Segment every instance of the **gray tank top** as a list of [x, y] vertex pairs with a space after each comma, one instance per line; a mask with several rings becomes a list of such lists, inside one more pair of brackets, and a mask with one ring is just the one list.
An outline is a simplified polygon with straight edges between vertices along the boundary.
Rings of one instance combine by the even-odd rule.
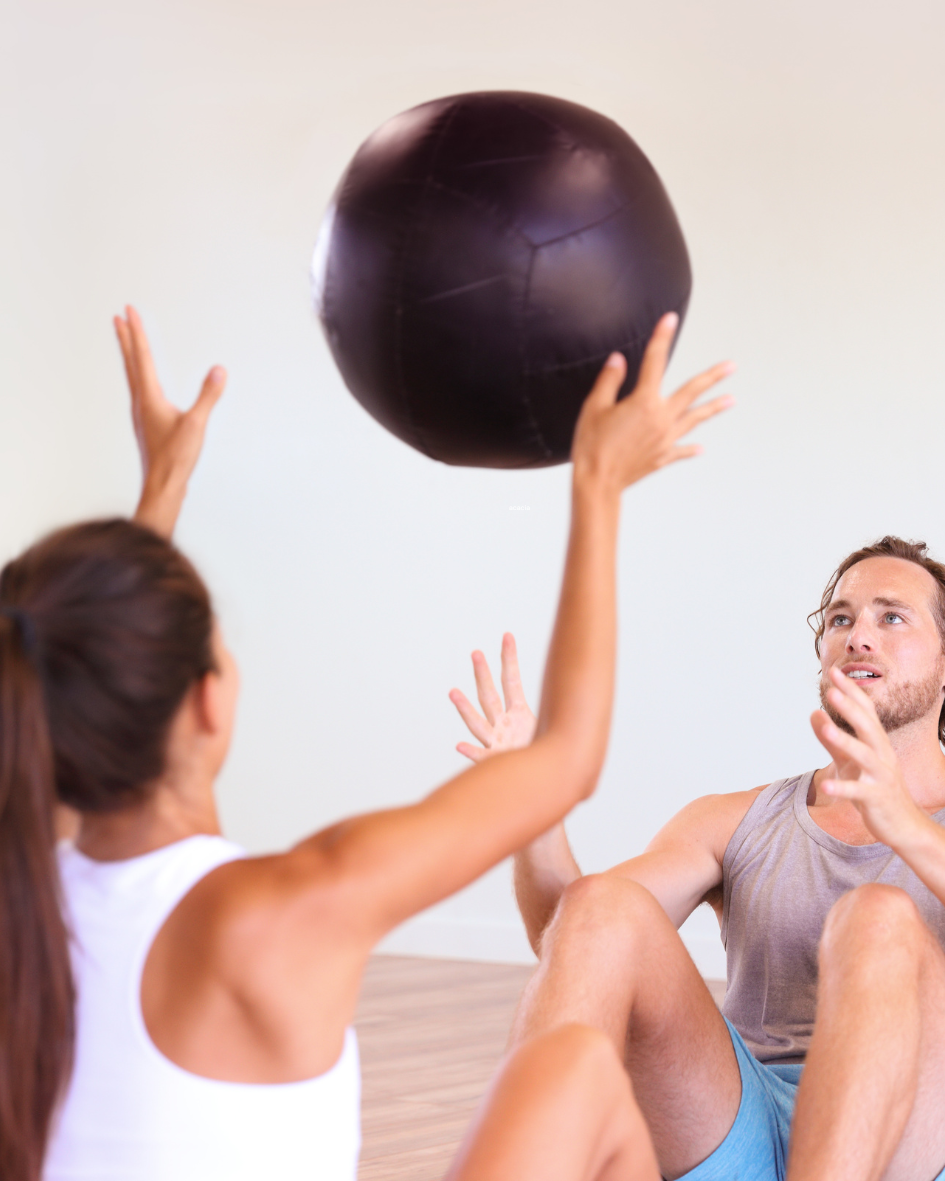
[[[930, 928], [945, 946], [945, 908], [900, 858], [882, 843], [852, 846], [823, 831], [809, 816], [807, 799], [814, 771], [772, 783], [758, 795], [731, 838], [723, 857], [723, 909], [721, 933], [727, 956], [727, 989], [722, 1011], [741, 1034], [752, 1053], [762, 1062], [802, 1061], [808, 1049], [815, 1018], [818, 944], [828, 911], [843, 894], [862, 884], [876, 882], [900, 887], [910, 895]], [[945, 825], [944, 808], [932, 816], [937, 823]]]

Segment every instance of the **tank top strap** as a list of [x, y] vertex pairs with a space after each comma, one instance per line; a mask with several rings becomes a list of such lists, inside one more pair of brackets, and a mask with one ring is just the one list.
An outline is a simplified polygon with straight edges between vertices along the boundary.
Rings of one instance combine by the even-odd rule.
[[760, 827], [779, 823], [783, 818], [783, 814], [797, 810], [797, 798], [802, 798], [804, 808], [815, 771], [809, 771], [801, 774], [773, 781], [759, 793], [746, 812], [729, 841], [723, 856], [723, 878], [728, 878], [735, 869], [746, 840]]
[[272, 1084], [235, 1083], [194, 1075], [167, 1059], [150, 1039], [140, 1007], [141, 974], [153, 940], [174, 908], [203, 877], [222, 865], [245, 855], [240, 847], [217, 836], [195, 836], [127, 861], [97, 862], [67, 844], [60, 848], [64, 911], [71, 928], [77, 1028], [74, 1068], [48, 1149], [42, 1181], [258, 1181], [260, 1177], [318, 1178], [322, 1181], [355, 1181], [359, 1141], [359, 1064], [355, 1030], [346, 1030], [338, 1059], [324, 1074], [295, 1082]]
[[64, 898], [74, 940], [84, 928], [99, 934], [110, 928], [122, 932], [121, 944], [129, 954], [143, 943], [148, 947], [172, 911], [197, 882], [221, 865], [246, 855], [241, 847], [219, 836], [199, 834], [173, 843], [138, 857], [115, 861], [99, 861], [86, 856], [68, 842], [61, 842], [58, 851]]

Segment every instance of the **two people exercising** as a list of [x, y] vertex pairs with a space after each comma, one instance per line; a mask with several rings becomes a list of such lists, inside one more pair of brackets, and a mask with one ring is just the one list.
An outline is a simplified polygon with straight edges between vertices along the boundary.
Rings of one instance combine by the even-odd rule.
[[[572, 532], [535, 742], [471, 769], [415, 806], [345, 821], [277, 857], [249, 858], [219, 837], [212, 783], [229, 745], [237, 683], [199, 578], [167, 543], [222, 375], [212, 372], [194, 415], [179, 416], [160, 398], [140, 324], [130, 314], [121, 330], [147, 468], [139, 527], [119, 521], [62, 531], [7, 565], [0, 580], [0, 836], [8, 878], [2, 903], [8, 928], [35, 956], [5, 967], [3, 1090], [15, 1103], [0, 1113], [3, 1177], [34, 1180], [48, 1145], [47, 1178], [85, 1172], [133, 1177], [244, 1176], [317, 1169], [326, 1177], [350, 1176], [356, 1140], [350, 1018], [365, 957], [383, 932], [516, 850], [518, 895], [542, 962], [517, 1018], [516, 1045], [451, 1173], [462, 1181], [521, 1178], [656, 1181], [656, 1177], [777, 1175], [804, 1044], [803, 1014], [785, 1013], [796, 956], [779, 951], [818, 947], [818, 914], [797, 923], [798, 880], [829, 917], [820, 950], [818, 1012], [794, 1124], [791, 1169], [796, 1176], [932, 1176], [940, 1166], [937, 1116], [941, 949], [918, 912], [927, 902], [907, 879], [885, 885], [904, 862], [937, 899], [939, 766], [928, 738], [929, 700], [941, 704], [941, 643], [929, 643], [938, 619], [921, 554], [867, 553], [843, 572], [829, 596], [822, 639], [827, 717], [814, 720], [834, 769], [693, 807], [636, 860], [607, 875], [582, 879], [556, 822], [594, 787], [607, 739], [614, 663], [614, 559], [620, 489], [693, 450], [676, 441], [726, 402], [692, 405], [727, 369], [718, 366], [665, 401], [658, 392], [674, 324], [660, 324], [634, 397], [614, 405], [624, 368], [616, 357], [589, 397], [575, 439]], [[747, 949], [732, 974], [732, 1026], [723, 1024], [677, 938], [674, 924], [719, 884], [731, 953]], [[54, 921], [56, 866], [43, 856], [55, 795], [80, 805], [77, 845], [60, 856], [69, 916], [80, 920], [72, 973], [63, 960], [65, 930]], [[856, 890], [856, 871], [878, 854], [890, 863]], [[792, 867], [787, 886], [770, 871], [769, 849], [779, 841], [778, 871]], [[83, 711], [107, 699], [110, 707], [93, 728]], [[752, 979], [762, 979], [764, 1004], [752, 1014]], [[313, 1101], [308, 1124], [292, 1117], [306, 1095]], [[144, 726], [142, 743], [126, 743], [130, 725]], [[107, 1004], [116, 988], [133, 1006]], [[770, 928], [756, 941], [759, 913]]]
[[[577, 1021], [606, 1032], [625, 1062], [667, 1181], [757, 1181], [778, 1177], [862, 1181], [926, 1181], [945, 1176], [945, 818], [945, 571], [920, 544], [887, 537], [846, 557], [829, 581], [815, 617], [822, 706], [810, 721], [831, 762], [825, 767], [748, 791], [702, 797], [689, 804], [655, 836], [644, 853], [602, 874], [582, 876], [560, 824], [515, 855], [515, 893], [539, 965], [517, 1013], [513, 1042]], [[529, 740], [532, 724], [519, 679], [514, 642], [505, 637], [502, 658], [505, 701], [500, 700], [481, 652], [473, 655], [481, 715], [457, 689], [451, 697], [480, 747], [463, 742], [458, 749], [477, 762]], [[703, 900], [715, 906], [727, 952], [728, 989], [719, 1013], [676, 931]]]

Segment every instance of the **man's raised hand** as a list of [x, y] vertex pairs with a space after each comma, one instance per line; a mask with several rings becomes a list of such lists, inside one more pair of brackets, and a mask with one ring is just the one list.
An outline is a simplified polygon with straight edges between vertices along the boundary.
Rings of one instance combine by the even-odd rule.
[[134, 519], [166, 537], [171, 535], [181, 508], [189, 480], [200, 454], [210, 413], [224, 391], [227, 375], [221, 366], [211, 368], [194, 403], [188, 411], [181, 411], [166, 398], [159, 382], [144, 327], [136, 310], [128, 306], [125, 318], [116, 315], [114, 323], [122, 353], [130, 393], [133, 424], [141, 456], [143, 474], [142, 493]]
[[572, 458], [576, 477], [599, 479], [617, 492], [663, 466], [702, 453], [700, 445], [680, 445], [679, 441], [700, 423], [732, 406], [734, 399], [726, 394], [696, 406], [696, 399], [734, 371], [734, 363], [723, 362], [694, 377], [668, 398], [661, 397], [661, 386], [678, 320], [674, 312], [659, 320], [645, 352], [638, 379], [631, 395], [617, 403], [617, 395], [626, 373], [626, 362], [621, 353], [612, 353], [585, 402], [575, 430]]
[[483, 712], [481, 716], [458, 688], [451, 690], [449, 696], [470, 732], [482, 744], [478, 747], [464, 741], [458, 744], [456, 750], [474, 762], [478, 762], [500, 751], [519, 749], [529, 745], [534, 735], [536, 720], [525, 699], [521, 683], [514, 637], [509, 632], [503, 636], [501, 660], [501, 678], [504, 701], [497, 691], [486, 659], [481, 651], [473, 651], [472, 658], [479, 703]]
[[831, 756], [837, 769], [836, 777], [824, 780], [820, 786], [826, 795], [850, 800], [860, 813], [866, 826], [876, 839], [897, 851], [928, 818], [910, 795], [896, 755], [868, 694], [853, 680], [836, 669], [829, 669], [828, 676], [832, 686], [826, 691], [830, 704], [853, 730], [855, 734], [848, 734], [833, 722], [824, 710], [816, 710], [811, 717], [811, 724], [818, 739]]

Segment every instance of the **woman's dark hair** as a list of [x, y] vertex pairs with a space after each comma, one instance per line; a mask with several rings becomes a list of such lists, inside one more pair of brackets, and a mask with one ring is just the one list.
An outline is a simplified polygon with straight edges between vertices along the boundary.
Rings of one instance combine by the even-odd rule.
[[[876, 557], [893, 557], [914, 563], [928, 572], [937, 584], [932, 604], [932, 610], [945, 652], [945, 566], [929, 556], [927, 545], [920, 541], [910, 541], [888, 534], [878, 541], [853, 552], [843, 559], [829, 579], [822, 596], [820, 607], [808, 616], [808, 622], [815, 634], [815, 653], [820, 657], [821, 644], [825, 629], [826, 613], [840, 580], [849, 569], [863, 560]], [[939, 717], [939, 740], [945, 745], [945, 703]]]
[[4, 1181], [39, 1181], [52, 1117], [70, 1074], [74, 1037], [74, 999], [66, 923], [62, 914], [54, 834], [54, 806], [57, 800], [85, 812], [115, 811], [144, 798], [163, 772], [169, 727], [189, 688], [213, 668], [211, 599], [193, 567], [167, 540], [122, 518], [81, 524], [49, 535], [0, 570], [0, 1178]]

